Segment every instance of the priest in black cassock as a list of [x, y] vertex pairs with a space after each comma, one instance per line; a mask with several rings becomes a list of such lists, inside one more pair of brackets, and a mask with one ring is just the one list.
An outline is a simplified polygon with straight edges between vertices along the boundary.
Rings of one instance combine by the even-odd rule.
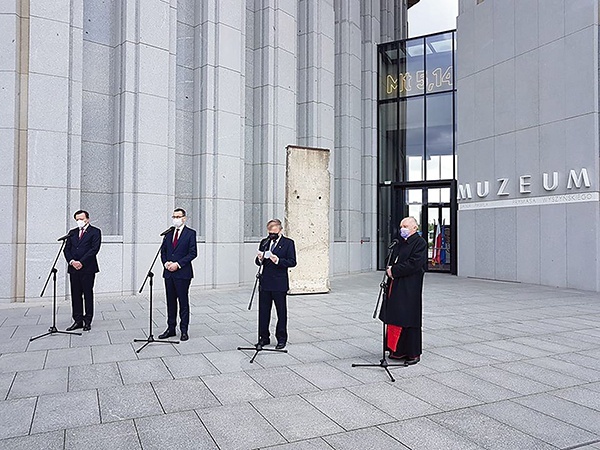
[[390, 358], [402, 360], [408, 365], [419, 363], [422, 350], [422, 296], [423, 280], [428, 249], [427, 242], [417, 233], [418, 225], [415, 217], [405, 217], [400, 224], [400, 232], [401, 238], [393, 250], [389, 265], [386, 269], [388, 277], [387, 294], [382, 305], [379, 317], [387, 326], [387, 346], [390, 353]]

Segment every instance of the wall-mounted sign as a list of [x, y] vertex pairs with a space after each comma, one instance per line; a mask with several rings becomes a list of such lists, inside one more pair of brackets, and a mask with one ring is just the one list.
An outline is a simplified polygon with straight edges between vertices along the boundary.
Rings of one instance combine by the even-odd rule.
[[[459, 210], [465, 210], [510, 207], [579, 202], [598, 201], [600, 197], [598, 192], [590, 191], [592, 184], [586, 168], [582, 168], [578, 171], [573, 169], [569, 171], [563, 186], [568, 192], [564, 194], [559, 194], [543, 196], [530, 196], [532, 183], [540, 183], [543, 190], [549, 193], [557, 190], [560, 186], [561, 174], [557, 171], [550, 173], [544, 172], [540, 178], [534, 180], [531, 174], [522, 175], [518, 177], [518, 182], [514, 183], [510, 178], [498, 178], [493, 186], [489, 180], [478, 181], [474, 184], [475, 190], [471, 183], [459, 183], [457, 195], [459, 202]], [[492, 191], [492, 187], [496, 197], [507, 198], [503, 199], [469, 202], [474, 199], [486, 199]], [[517, 194], [518, 198], [509, 198]]]
[[394, 75], [387, 75], [386, 80], [386, 94], [391, 96], [396, 94], [397, 90], [400, 96], [423, 93], [426, 87], [428, 93], [443, 90], [452, 89], [453, 85], [453, 65], [446, 67], [437, 67], [430, 71], [428, 70], [426, 75], [424, 70], [420, 70], [415, 72], [408, 72], [400, 73], [397, 79]]

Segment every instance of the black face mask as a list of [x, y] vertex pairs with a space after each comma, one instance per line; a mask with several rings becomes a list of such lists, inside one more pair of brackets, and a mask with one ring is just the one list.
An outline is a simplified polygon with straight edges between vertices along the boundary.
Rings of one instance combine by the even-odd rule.
[[274, 240], [278, 240], [276, 239], [280, 236], [279, 235], [278, 233], [269, 233], [269, 239]]

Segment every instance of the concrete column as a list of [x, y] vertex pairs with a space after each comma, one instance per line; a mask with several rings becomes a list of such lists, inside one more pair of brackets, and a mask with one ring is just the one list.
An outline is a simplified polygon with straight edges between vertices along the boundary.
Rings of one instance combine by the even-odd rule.
[[[368, 2], [361, 2], [362, 66], [362, 98], [361, 102], [362, 110], [362, 136], [361, 140], [362, 148], [362, 175], [361, 208], [362, 214], [361, 259], [364, 268], [375, 268], [377, 255], [377, 159], [378, 155], [377, 118], [377, 73], [378, 67], [377, 44], [381, 43], [380, 10], [380, 4], [378, 0]], [[370, 265], [365, 267], [366, 262], [370, 260]]]
[[239, 264], [243, 239], [244, 195], [244, 120], [245, 86], [244, 61], [246, 4], [237, 0], [207, 0], [202, 2], [200, 11], [201, 25], [200, 64], [198, 74], [200, 88], [196, 94], [200, 95], [199, 136], [201, 152], [203, 206], [206, 235], [206, 251], [198, 257], [211, 269], [198, 276], [197, 283], [215, 287], [230, 284], [238, 284], [241, 278], [241, 269], [235, 269]]
[[276, 0], [258, 0], [255, 4], [252, 26], [253, 38], [247, 38], [247, 42], [253, 41], [252, 67], [246, 64], [247, 70], [252, 70], [247, 75], [246, 84], [253, 87], [246, 92], [253, 97], [245, 103], [253, 107], [245, 114], [252, 117], [252, 138], [247, 141], [246, 159], [246, 178], [251, 198], [246, 197], [246, 219], [247, 237], [258, 237], [264, 233], [264, 225], [269, 218], [283, 216], [284, 208], [285, 164], [285, 146], [296, 143], [296, 55], [297, 25], [296, 18], [297, 10], [293, 3]]
[[0, 141], [4, 147], [0, 167], [0, 208], [5, 212], [0, 219], [0, 257], [5, 261], [10, 262], [5, 271], [4, 282], [0, 286], [0, 302], [24, 301], [25, 293], [25, 255], [27, 206], [27, 110], [29, 63], [29, 0], [4, 5], [0, 10], [0, 27], [3, 31], [0, 35]]
[[[128, 0], [122, 3], [122, 17], [120, 49], [120, 72], [122, 91], [119, 102], [122, 164], [123, 246], [122, 284], [124, 292], [134, 291], [139, 287], [160, 242], [159, 233], [170, 224], [170, 214], [173, 207], [175, 170], [174, 139], [174, 82], [172, 78], [175, 60], [169, 55], [173, 51], [176, 10], [167, 2], [159, 0]], [[156, 267], [156, 273], [161, 274], [160, 269]], [[159, 276], [156, 285], [161, 286]]]
[[361, 110], [361, 74], [362, 70], [361, 57], [362, 52], [360, 23], [361, 19], [360, 0], [334, 0], [335, 14], [336, 49], [335, 60], [335, 115], [334, 186], [334, 252], [333, 259], [335, 273], [359, 271], [362, 267], [360, 249], [360, 243], [362, 232], [361, 192], [361, 165], [362, 161], [361, 138], [362, 115]]
[[302, 146], [322, 147], [330, 149], [334, 147], [334, 102], [335, 95], [334, 66], [335, 19], [333, 5], [333, 0], [298, 0], [298, 57], [297, 61], [298, 73], [298, 108], [297, 112], [298, 128], [298, 144]]

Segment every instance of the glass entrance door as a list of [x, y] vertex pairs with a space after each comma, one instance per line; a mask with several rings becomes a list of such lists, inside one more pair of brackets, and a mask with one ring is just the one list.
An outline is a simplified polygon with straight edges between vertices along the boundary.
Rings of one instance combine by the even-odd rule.
[[[392, 186], [386, 224], [388, 239], [379, 243], [387, 246], [394, 239], [399, 239], [399, 224], [404, 217], [411, 216], [415, 217], [420, 226], [419, 233], [428, 242], [428, 255], [427, 270], [457, 274], [456, 255], [456, 217], [457, 205], [454, 184], [450, 182], [426, 182], [424, 183], [399, 183]], [[385, 247], [380, 249], [379, 263], [382, 267], [386, 252]]]

